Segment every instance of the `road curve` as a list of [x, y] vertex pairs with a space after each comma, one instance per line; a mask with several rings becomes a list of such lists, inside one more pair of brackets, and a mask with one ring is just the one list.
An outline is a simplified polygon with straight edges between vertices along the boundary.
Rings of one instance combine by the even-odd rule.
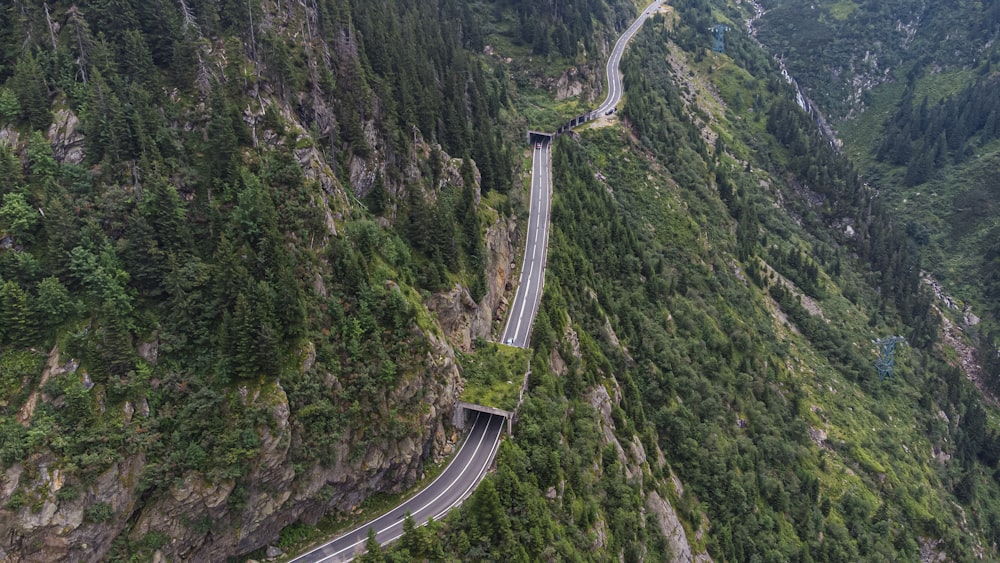
[[501, 342], [508, 345], [526, 348], [530, 339], [531, 329], [541, 300], [544, 278], [551, 208], [551, 185], [550, 144], [547, 140], [535, 144], [534, 148], [528, 226], [525, 250], [519, 283], [508, 317], [507, 324], [502, 336]]
[[484, 413], [476, 413], [470, 433], [453, 459], [441, 474], [426, 488], [394, 509], [374, 520], [304, 554], [290, 560], [290, 563], [331, 563], [348, 561], [363, 552], [369, 527], [375, 530], [377, 542], [383, 545], [401, 537], [404, 517], [408, 511], [418, 525], [423, 525], [431, 516], [438, 520], [468, 497], [485, 475], [498, 449], [500, 437], [505, 424], [503, 417]]
[[[349, 561], [363, 551], [369, 529], [375, 529], [377, 542], [382, 546], [401, 537], [404, 516], [409, 511], [418, 526], [432, 518], [439, 519], [467, 498], [484, 477], [496, 454], [505, 422], [504, 417], [476, 412], [471, 431], [454, 458], [445, 469], [429, 486], [387, 513], [366, 524], [289, 561], [289, 563], [331, 563]], [[534, 147], [528, 231], [520, 281], [502, 339], [502, 343], [527, 348], [532, 326], [541, 300], [548, 240], [551, 209], [551, 146], [547, 139]], [[609, 94], [596, 111], [603, 114], [618, 104], [623, 93], [619, 65], [626, 45], [646, 20], [665, 0], [657, 0], [648, 6], [616, 42], [607, 66]]]
[[[549, 139], [536, 144], [534, 149], [528, 227], [525, 251], [519, 283], [501, 339], [502, 344], [525, 348], [529, 345], [531, 329], [540, 304], [544, 279], [551, 204], [551, 148]], [[639, 16], [617, 41], [609, 58], [606, 70], [609, 88], [607, 97], [594, 113], [600, 115], [617, 106], [622, 97], [623, 89], [619, 66], [626, 46], [648, 18], [657, 10], [664, 0], [656, 0], [646, 7]]]
[[657, 10], [664, 0], [656, 0], [646, 7], [636, 20], [632, 24], [620, 37], [616, 43], [608, 61], [606, 72], [609, 88], [608, 95], [602, 104], [597, 108], [596, 113], [602, 115], [616, 107], [620, 100], [623, 92], [622, 80], [619, 67], [626, 46], [647, 19]]

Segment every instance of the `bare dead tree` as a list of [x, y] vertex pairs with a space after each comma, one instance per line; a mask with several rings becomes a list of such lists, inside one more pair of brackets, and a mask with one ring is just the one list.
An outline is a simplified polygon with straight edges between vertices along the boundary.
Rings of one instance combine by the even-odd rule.
[[202, 54], [202, 50], [199, 48], [198, 55], [198, 70], [195, 83], [198, 88], [199, 92], [203, 98], [207, 97], [213, 81], [213, 74], [209, 65], [205, 63], [205, 60]]
[[19, 0], [18, 4], [22, 20], [25, 24], [23, 27], [24, 35], [24, 40], [21, 49], [25, 54], [29, 49], [32, 42], [31, 27], [27, 22], [31, 21], [30, 16], [28, 13], [28, 9], [25, 2]]
[[43, 6], [52, 44], [53, 50], [55, 52], [58, 48], [58, 44], [56, 36], [55, 25], [52, 21], [48, 4], [45, 2]]
[[253, 19], [253, 9], [249, 0], [247, 0], [247, 5], [249, 22], [250, 38], [250, 47], [252, 60], [254, 61], [256, 74], [258, 79], [260, 78], [260, 63], [258, 58]]
[[92, 44], [88, 25], [75, 4], [67, 10], [67, 14], [69, 21], [73, 26], [74, 35], [78, 54], [77, 62], [81, 79], [86, 84], [88, 80], [87, 70]]
[[200, 37], [201, 33], [194, 16], [193, 12], [185, 0], [179, 0], [180, 7], [182, 18], [182, 29], [186, 30], [189, 29], [194, 29], [196, 34]]

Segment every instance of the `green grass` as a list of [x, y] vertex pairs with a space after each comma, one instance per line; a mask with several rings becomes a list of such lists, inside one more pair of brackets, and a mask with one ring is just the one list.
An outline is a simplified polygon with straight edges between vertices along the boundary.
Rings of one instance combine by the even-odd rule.
[[511, 411], [516, 409], [524, 373], [528, 364], [528, 351], [522, 349], [480, 340], [476, 345], [476, 350], [469, 354], [457, 353], [466, 381], [460, 400], [466, 402]]
[[[906, 84], [904, 80], [897, 80], [874, 87], [865, 95], [866, 103], [865, 111], [851, 120], [842, 121], [837, 124], [838, 134], [844, 142], [844, 150], [848, 157], [863, 169], [868, 169], [875, 165], [871, 151], [879, 142], [885, 121], [893, 115], [896, 110], [897, 104], [904, 92]], [[974, 71], [967, 69], [959, 69], [946, 72], [925, 75], [917, 81], [914, 93], [914, 104], [918, 106], [926, 95], [929, 106], [945, 98], [959, 92], [974, 79]], [[904, 75], [903, 68], [897, 72], [898, 77]]]
[[906, 84], [897, 81], [879, 85], [866, 94], [866, 108], [864, 112], [850, 120], [838, 122], [836, 125], [839, 137], [844, 141], [844, 152], [849, 158], [863, 169], [868, 168], [874, 164], [874, 159], [870, 149], [876, 145], [881, 135], [884, 122], [895, 112], [897, 102], [902, 95]]
[[918, 80], [914, 92], [914, 104], [919, 105], [925, 95], [927, 97], [928, 105], [932, 105], [947, 97], [958, 93], [974, 81], [975, 73], [972, 69], [956, 69], [945, 72], [933, 73], [925, 75]]
[[591, 105], [585, 103], [577, 98], [568, 98], [558, 101], [554, 99], [551, 92], [541, 89], [522, 86], [521, 96], [515, 102], [518, 112], [524, 117], [529, 129], [539, 131], [554, 131], [571, 119], [592, 109]]
[[841, 21], [846, 20], [859, 6], [850, 0], [841, 0], [831, 5], [827, 8], [829, 13], [834, 19]]

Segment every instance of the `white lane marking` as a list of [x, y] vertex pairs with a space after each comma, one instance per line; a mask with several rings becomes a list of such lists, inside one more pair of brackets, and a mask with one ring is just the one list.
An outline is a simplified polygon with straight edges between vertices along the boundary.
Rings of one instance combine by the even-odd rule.
[[[431, 517], [439, 521], [441, 517], [462, 503], [462, 502], [484, 477], [485, 471], [489, 466], [496, 455], [497, 447], [502, 430], [502, 425], [501, 425], [489, 454], [486, 458], [487, 462], [483, 466], [478, 472], [476, 477], [454, 502], [446, 508]], [[392, 538], [388, 538], [382, 542], [382, 545], [395, 540], [401, 537], [402, 533], [397, 532]], [[487, 426], [480, 440], [480, 445], [484, 437], [489, 434], [489, 428], [493, 420], [487, 422]], [[426, 525], [426, 522], [418, 524], [418, 526]], [[479, 416], [477, 412], [477, 421]]]
[[[529, 277], [528, 286], [525, 291], [525, 299], [522, 303], [521, 311], [520, 311], [516, 330], [515, 331], [515, 336], [520, 334], [520, 330], [523, 319], [524, 308], [529, 300], [527, 297], [530, 291], [530, 285], [532, 280]], [[537, 262], [537, 256], [538, 246], [537, 239], [533, 242], [531, 258], [531, 270], [534, 278], [538, 276], [534, 269]], [[545, 198], [541, 197], [541, 189], [539, 189], [539, 204], [544, 210], [545, 202]], [[541, 216], [535, 218], [536, 224], [536, 233], [541, 223]], [[533, 304], [532, 312], [536, 309]], [[535, 285], [540, 288], [540, 283]]]
[[[475, 459], [487, 432], [484, 430], [471, 457], [453, 482], [433, 499], [422, 507], [411, 513], [411, 516], [422, 511], [435, 502], [442, 496], [451, 490], [451, 486], [460, 481], [471, 464]], [[360, 540], [340, 550], [317, 561], [316, 563], [322, 563], [331, 559], [367, 541], [367, 536], [364, 540]], [[376, 531], [376, 535], [384, 533], [390, 530], [401, 523], [396, 522], [380, 530]], [[371, 527], [370, 523], [369, 525], [356, 529], [353, 533], [365, 527]], [[477, 411], [476, 421], [477, 423], [480, 415]], [[395, 511], [397, 509], [393, 509], [390, 513]], [[489, 427], [487, 422], [487, 429]]]
[[490, 454], [487, 458], [491, 462], [484, 465], [477, 476], [477, 478], [453, 504], [434, 517], [435, 520], [439, 520], [441, 516], [458, 506], [467, 498], [471, 490], [484, 478], [485, 474], [496, 455], [501, 436], [503, 432], [503, 427], [501, 422], [501, 426], [496, 435]]
[[[544, 155], [545, 148], [534, 149], [533, 160], [532, 185], [529, 200], [529, 232], [532, 218], [532, 209], [536, 207], [534, 200], [536, 193], [535, 187], [539, 181], [540, 173], [540, 162], [542, 159], [535, 155]], [[522, 259], [522, 268], [517, 291], [515, 292], [514, 305], [511, 309], [513, 311], [516, 307], [519, 298], [523, 299], [522, 289], [531, 276], [529, 269], [524, 262], [527, 257], [527, 247], [525, 250], [525, 258]], [[510, 334], [510, 330], [513, 319], [513, 315], [508, 317], [507, 324], [503, 333], [503, 343], [516, 338], [519, 330], [519, 322], [513, 335]]]
[[626, 31], [621, 36], [616, 43], [606, 69], [609, 85], [609, 95], [599, 107], [599, 111], [604, 112], [617, 104], [620, 99], [620, 95], [617, 91], [621, 88], [618, 68], [626, 45], [653, 12], [655, 8], [662, 4], [662, 0], [656, 0], [647, 7]]

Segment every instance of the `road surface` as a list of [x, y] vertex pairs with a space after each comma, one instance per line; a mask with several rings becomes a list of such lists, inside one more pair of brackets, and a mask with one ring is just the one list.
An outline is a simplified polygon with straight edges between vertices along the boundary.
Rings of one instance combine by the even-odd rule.
[[[369, 528], [375, 529], [377, 542], [382, 546], [401, 537], [404, 516], [409, 511], [419, 526], [431, 518], [439, 519], [469, 496], [485, 475], [494, 458], [505, 423], [504, 417], [477, 412], [470, 433], [448, 467], [425, 489], [389, 512], [370, 522], [291, 560], [290, 563], [331, 563], [348, 561], [363, 552]], [[520, 281], [502, 339], [502, 343], [527, 348], [532, 326], [541, 300], [551, 212], [551, 149], [549, 141], [543, 141], [534, 147], [528, 231]], [[648, 6], [618, 40], [608, 62], [607, 71], [609, 95], [596, 111], [602, 114], [617, 106], [622, 96], [622, 83], [619, 67], [624, 48], [648, 17], [657, 10], [664, 0], [657, 0]]]
[[426, 488], [391, 511], [371, 522], [349, 532], [305, 554], [292, 559], [290, 563], [331, 563], [348, 561], [363, 552], [369, 528], [374, 528], [378, 542], [383, 545], [402, 536], [403, 521], [406, 513], [410, 512], [417, 525], [423, 525], [431, 516], [438, 520], [468, 497], [485, 475], [498, 449], [500, 436], [505, 424], [503, 417], [484, 413], [477, 413], [471, 431], [454, 458], [441, 474]]
[[[504, 344], [525, 348], [529, 345], [531, 329], [540, 303], [543, 288], [551, 205], [551, 159], [550, 142], [544, 141], [534, 147], [528, 229], [524, 258], [518, 287], [501, 340]], [[606, 70], [609, 88], [607, 97], [594, 113], [601, 115], [616, 107], [620, 101], [623, 91], [622, 80], [619, 67], [624, 50], [630, 40], [652, 14], [656, 12], [664, 0], [657, 0], [648, 5], [628, 29], [622, 34], [616, 43], [609, 59]]]
[[551, 209], [551, 187], [550, 142], [544, 141], [534, 147], [528, 226], [524, 258], [522, 264], [520, 280], [501, 341], [505, 344], [524, 348], [528, 346], [532, 326], [542, 295]]
[[597, 115], [602, 115], [615, 108], [620, 101], [623, 92], [622, 79], [619, 67], [625, 48], [630, 40], [641, 27], [648, 17], [657, 11], [664, 0], [656, 0], [644, 9], [640, 15], [633, 23], [620, 37], [616, 43], [608, 61], [606, 72], [609, 86], [609, 91], [606, 98], [596, 111]]

